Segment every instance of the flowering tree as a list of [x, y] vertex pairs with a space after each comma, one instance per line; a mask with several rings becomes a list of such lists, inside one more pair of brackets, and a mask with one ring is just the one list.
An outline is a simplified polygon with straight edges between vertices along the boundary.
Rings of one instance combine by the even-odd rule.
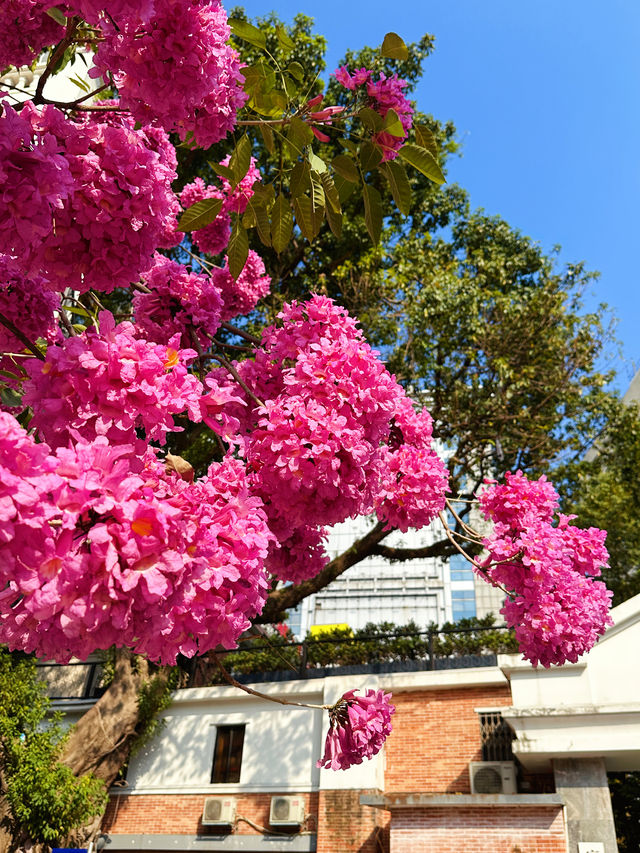
[[[8, 83], [0, 117], [0, 312], [4, 411], [0, 415], [0, 640], [11, 648], [64, 662], [115, 645], [122, 649], [115, 669], [134, 697], [145, 668], [131, 666], [131, 652], [161, 666], [233, 647], [253, 622], [285, 606], [337, 573], [323, 551], [324, 528], [353, 516], [374, 514], [379, 523], [336, 567], [342, 572], [395, 529], [421, 528], [440, 518], [449, 548], [465, 554], [481, 577], [505, 591], [504, 619], [515, 627], [522, 651], [535, 665], [571, 661], [590, 648], [608, 624], [609, 592], [596, 578], [607, 561], [603, 531], [576, 529], [567, 515], [554, 519], [558, 496], [546, 479], [530, 480], [519, 472], [483, 486], [479, 505], [494, 528], [480, 536], [450, 504], [456, 524], [448, 526], [448, 469], [434, 446], [432, 416], [408, 396], [345, 308], [321, 292], [283, 303], [272, 323], [255, 335], [245, 321], [273, 286], [257, 246], [281, 256], [293, 242], [314, 241], [326, 225], [337, 239], [343, 232], [343, 204], [358, 187], [366, 231], [375, 245], [385, 224], [378, 179], [386, 180], [400, 216], [410, 213], [410, 189], [405, 164], [436, 185], [444, 181], [433, 131], [414, 118], [405, 80], [385, 70], [342, 66], [334, 74], [342, 95], [333, 104], [305, 87], [301, 64], [273, 59], [264, 32], [241, 19], [229, 22], [219, 0], [108, 0], [9, 0], [0, 11], [0, 66], [27, 64], [49, 46], [49, 61], [29, 99]], [[323, 766], [342, 769], [378, 752], [391, 728], [391, 699], [380, 691], [348, 692], [333, 707]], [[66, 104], [49, 97], [47, 83], [76, 50], [92, 48], [95, 89]], [[109, 782], [123, 757], [98, 745], [87, 751], [89, 714], [66, 744], [65, 760], [79, 773], [90, 769]], [[201, 476], [167, 445], [195, 425], [215, 442], [215, 456]], [[177, 146], [192, 155], [205, 148], [215, 181], [193, 180], [175, 193]], [[278, 136], [286, 148], [275, 176], [262, 174], [253, 155], [251, 131], [257, 127], [268, 150]], [[407, 60], [407, 47], [391, 32], [379, 52], [386, 63]], [[245, 67], [229, 41], [230, 29], [260, 57]], [[124, 743], [136, 726], [132, 720], [110, 721], [120, 736], [104, 739]], [[296, 47], [285, 29], [276, 31], [281, 56]], [[326, 157], [338, 140], [343, 152]]]

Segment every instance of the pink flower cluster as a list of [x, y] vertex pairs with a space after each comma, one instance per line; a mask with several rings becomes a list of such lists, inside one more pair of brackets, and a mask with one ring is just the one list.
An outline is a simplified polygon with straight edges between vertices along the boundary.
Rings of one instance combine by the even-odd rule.
[[267, 275], [262, 258], [253, 250], [249, 250], [248, 257], [244, 267], [235, 281], [228, 270], [228, 261], [226, 257], [224, 268], [212, 270], [211, 278], [221, 292], [224, 305], [221, 320], [226, 321], [239, 315], [249, 313], [263, 297], [269, 293], [272, 279]]
[[366, 90], [367, 105], [376, 112], [384, 119], [390, 109], [394, 110], [397, 115], [404, 130], [404, 136], [396, 136], [384, 130], [377, 131], [373, 134], [372, 141], [381, 149], [383, 160], [396, 159], [398, 149], [402, 146], [407, 137], [412, 124], [412, 118], [414, 110], [410, 102], [405, 96], [403, 90], [407, 87], [408, 83], [394, 75], [388, 79], [384, 73], [380, 74], [378, 80], [373, 80], [373, 72], [363, 68], [355, 71], [352, 76], [345, 65], [333, 72], [336, 80], [348, 89], [355, 92], [360, 89]]
[[64, 30], [45, 10], [54, 3], [41, 0], [3, 0], [0, 4], [0, 72], [8, 66], [30, 65], [44, 47], [54, 44], [62, 37]]
[[32, 406], [34, 413], [31, 424], [52, 447], [59, 447], [80, 436], [90, 441], [97, 436], [105, 436], [113, 444], [130, 443], [138, 446], [135, 433], [142, 428], [147, 439], [164, 443], [167, 432], [179, 430], [171, 416], [185, 411], [192, 421], [200, 421], [201, 383], [187, 371], [187, 365], [196, 355], [195, 350], [179, 350], [179, 336], [172, 337], [167, 346], [135, 338], [135, 327], [129, 323], [115, 324], [110, 312], [100, 312], [100, 330], [90, 326], [84, 333], [49, 347], [44, 363], [35, 360], [25, 363], [30, 378], [25, 384], [24, 404]]
[[155, 0], [153, 15], [142, 23], [138, 14], [120, 16], [116, 26], [102, 20], [103, 41], [95, 59], [95, 76], [113, 75], [123, 105], [143, 124], [159, 123], [167, 132], [176, 131], [184, 139], [191, 134], [197, 145], [205, 149], [225, 137], [235, 126], [236, 114], [246, 100], [238, 55], [227, 43], [230, 34], [225, 11], [217, 0]]
[[[68, 197], [57, 204], [53, 217], [49, 211], [53, 206], [50, 197], [43, 197], [33, 211], [34, 216], [44, 218], [39, 242], [33, 241], [21, 262], [26, 269], [39, 269], [53, 290], [62, 290], [68, 286], [84, 292], [92, 288], [109, 292], [119, 286], [127, 286], [149, 267], [154, 250], [166, 240], [169, 231], [173, 231], [177, 202], [169, 184], [176, 175], [161, 158], [159, 140], [118, 122], [102, 123], [90, 121], [75, 125], [53, 106], [45, 106], [40, 114], [29, 101], [19, 116], [29, 121], [39, 140], [55, 140], [57, 149], [63, 152], [73, 182]], [[48, 232], [43, 232], [47, 216], [49, 221]]]
[[73, 191], [74, 183], [68, 160], [64, 155], [64, 146], [54, 134], [46, 131], [36, 134], [24, 111], [20, 114], [0, 98], [0, 252], [22, 260], [31, 258], [52, 233], [53, 225]]
[[271, 536], [259, 500], [251, 496], [242, 464], [229, 458], [211, 466], [206, 478], [192, 484], [170, 474], [148, 453], [143, 467], [128, 445], [111, 446], [105, 437], [59, 450], [52, 457], [45, 444], [36, 445], [11, 416], [0, 413], [0, 641], [40, 656], [65, 662], [74, 655], [83, 659], [92, 652], [118, 643], [161, 663], [174, 664], [178, 653], [191, 656], [221, 645], [230, 649], [262, 608], [268, 589], [263, 563]]
[[[194, 243], [203, 252], [214, 255], [222, 253], [229, 242], [231, 230], [231, 212], [244, 213], [249, 199], [254, 195], [253, 186], [261, 177], [254, 158], [251, 158], [250, 166], [246, 174], [233, 190], [227, 178], [221, 178], [221, 187], [206, 184], [199, 176], [191, 183], [185, 186], [180, 195], [180, 202], [185, 209], [200, 201], [210, 198], [223, 199], [223, 205], [215, 220], [204, 228], [193, 231], [191, 235]], [[221, 161], [221, 165], [228, 165], [230, 156]]]
[[275, 535], [277, 541], [271, 543], [266, 563], [266, 570], [282, 581], [296, 584], [316, 576], [329, 562], [324, 547], [327, 532], [326, 528], [300, 525], [291, 532], [290, 526], [287, 521], [277, 517], [270, 519], [270, 528]]
[[507, 473], [505, 485], [492, 484], [480, 495], [480, 505], [486, 517], [494, 522], [494, 529], [483, 543], [489, 555], [481, 566], [490, 581], [506, 589], [510, 595], [501, 611], [509, 625], [513, 626], [522, 654], [535, 665], [561, 664], [568, 660], [574, 662], [594, 645], [611, 621], [608, 615], [611, 596], [604, 583], [594, 580], [608, 564], [608, 555], [604, 544], [607, 532], [596, 528], [580, 529], [570, 524], [572, 517], [560, 514], [554, 524], [554, 511], [558, 502], [557, 493], [544, 477], [530, 482], [521, 472]]
[[381, 483], [375, 498], [375, 510], [379, 519], [386, 521], [388, 528], [396, 527], [405, 533], [409, 528], [421, 528], [430, 522], [445, 507], [445, 496], [448, 490], [448, 472], [445, 465], [432, 447], [432, 419], [426, 408], [417, 413], [407, 397], [398, 400], [388, 444], [381, 451], [380, 475]]
[[371, 758], [379, 752], [392, 729], [391, 718], [396, 708], [390, 704], [391, 694], [386, 694], [381, 690], [367, 689], [364, 696], [356, 696], [357, 690], [348, 691], [329, 711], [330, 725], [326, 738], [324, 755], [317, 763], [318, 767], [335, 770], [345, 770], [354, 765], [362, 763], [364, 758]]
[[153, 15], [155, 8], [155, 0], [104, 0], [68, 0], [65, 4], [68, 14], [79, 15], [87, 22], [95, 25], [106, 24], [113, 22], [133, 21], [146, 22]]
[[274, 513], [288, 519], [291, 526], [332, 524], [371, 509], [377, 481], [368, 475], [377, 460], [380, 443], [386, 439], [400, 389], [366, 342], [352, 317], [326, 297], [314, 296], [306, 303], [285, 305], [280, 315], [282, 326], [266, 329], [254, 361], [243, 362], [239, 368], [244, 379], [265, 404], [255, 411], [256, 423], [251, 423], [246, 449], [248, 462], [255, 473], [256, 485], [262, 495], [268, 496]]
[[[6, 256], [0, 254], [0, 312], [33, 342], [41, 337], [51, 343], [59, 336], [59, 330], [53, 313], [60, 307], [60, 296], [46, 289], [46, 284], [39, 276], [28, 280], [19, 272], [13, 261]], [[0, 326], [0, 352], [22, 352], [25, 348], [25, 344], [4, 326]]]
[[142, 278], [143, 283], [150, 289], [150, 293], [137, 292], [133, 299], [133, 308], [136, 325], [142, 337], [154, 342], [167, 344], [174, 336], [179, 335], [182, 347], [193, 347], [192, 331], [197, 337], [201, 345], [208, 349], [211, 343], [207, 335], [213, 335], [219, 327], [223, 305], [223, 301], [219, 287], [209, 276], [191, 272], [182, 265], [157, 254], [152, 267]]
[[[322, 546], [323, 526], [374, 511], [390, 525], [423, 527], [442, 509], [447, 485], [447, 471], [431, 447], [431, 420], [426, 412], [417, 414], [401, 388], [366, 343], [354, 320], [327, 297], [313, 296], [307, 303], [286, 305], [279, 316], [283, 325], [266, 329], [254, 359], [234, 365], [254, 397], [244, 396], [244, 406], [233, 403], [227, 408], [227, 426], [238, 424], [238, 441], [247, 459], [256, 491], [265, 501], [271, 527], [281, 546], [272, 545], [268, 568], [281, 579], [297, 581], [316, 575], [327, 562]], [[219, 372], [208, 375], [211, 383], [219, 382]]]

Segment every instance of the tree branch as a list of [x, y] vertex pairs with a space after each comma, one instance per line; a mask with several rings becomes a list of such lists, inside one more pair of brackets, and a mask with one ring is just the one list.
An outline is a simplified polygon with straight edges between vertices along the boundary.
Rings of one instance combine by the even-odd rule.
[[259, 623], [273, 623], [281, 620], [283, 611], [296, 606], [301, 601], [308, 596], [321, 590], [352, 566], [360, 562], [366, 557], [371, 555], [379, 542], [389, 534], [392, 530], [385, 530], [384, 523], [380, 522], [367, 534], [354, 542], [348, 550], [334, 559], [316, 576], [299, 584], [282, 588], [272, 592], [268, 599], [261, 615], [254, 622]]
[[402, 562], [414, 559], [436, 557], [448, 557], [457, 552], [447, 538], [436, 542], [430, 545], [416, 548], [399, 548], [381, 545], [375, 546], [371, 551], [372, 555], [380, 556], [391, 562]]

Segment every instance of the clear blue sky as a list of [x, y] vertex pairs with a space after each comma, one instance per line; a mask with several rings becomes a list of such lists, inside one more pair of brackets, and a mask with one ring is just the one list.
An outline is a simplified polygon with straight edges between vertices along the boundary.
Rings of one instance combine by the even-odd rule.
[[274, 10], [287, 22], [299, 11], [315, 18], [316, 30], [329, 39], [328, 70], [332, 70], [346, 49], [379, 44], [387, 30], [398, 32], [408, 43], [428, 31], [436, 37], [436, 52], [426, 61], [424, 77], [415, 96], [422, 110], [456, 123], [464, 155], [450, 164], [448, 177], [469, 191], [472, 205], [500, 216], [548, 249], [560, 243], [562, 262], [585, 261], [588, 268], [602, 273], [586, 302], [591, 311], [604, 300], [619, 317], [618, 333], [626, 362], [618, 362], [619, 386], [623, 391], [640, 362], [640, 99], [640, 0], [490, 0], [370, 0], [247, 0], [242, 4], [252, 17]]

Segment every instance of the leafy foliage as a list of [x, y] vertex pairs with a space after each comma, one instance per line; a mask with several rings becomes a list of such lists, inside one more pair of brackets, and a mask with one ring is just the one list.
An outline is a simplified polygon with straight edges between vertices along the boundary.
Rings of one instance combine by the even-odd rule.
[[[355, 631], [338, 627], [324, 629], [320, 636], [309, 633], [305, 638], [307, 668], [356, 665], [412, 660], [428, 660], [431, 653], [438, 657], [515, 652], [517, 648], [512, 631], [495, 628], [493, 614], [481, 618], [463, 619], [454, 624], [448, 622], [440, 628], [432, 626], [426, 631], [412, 621], [403, 626], [387, 621], [378, 624], [370, 623]], [[276, 632], [243, 642], [240, 650], [230, 653], [225, 660], [226, 667], [235, 674], [273, 671], [285, 669], [300, 670], [303, 653], [303, 644], [293, 642], [290, 634], [284, 636]]]
[[6, 788], [6, 796], [12, 812], [8, 819], [14, 833], [18, 828], [31, 840], [56, 845], [74, 828], [84, 824], [103, 810], [107, 797], [103, 784], [89, 775], [75, 777], [71, 769], [60, 763], [59, 759], [67, 736], [61, 725], [59, 715], [49, 715], [49, 702], [44, 693], [44, 685], [36, 678], [35, 659], [0, 649], [0, 742], [2, 766]]

